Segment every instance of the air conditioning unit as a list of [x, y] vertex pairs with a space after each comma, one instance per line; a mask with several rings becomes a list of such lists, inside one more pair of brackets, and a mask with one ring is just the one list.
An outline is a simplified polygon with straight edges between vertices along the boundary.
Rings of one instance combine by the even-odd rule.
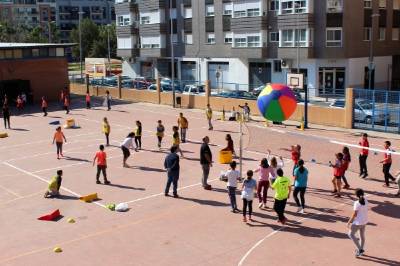
[[291, 68], [292, 64], [292, 60], [290, 59], [281, 59], [281, 67], [282, 69], [286, 69]]

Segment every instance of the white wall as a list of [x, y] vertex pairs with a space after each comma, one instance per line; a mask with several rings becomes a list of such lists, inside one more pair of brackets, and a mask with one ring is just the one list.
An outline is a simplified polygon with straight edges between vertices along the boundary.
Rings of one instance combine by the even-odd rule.
[[140, 63], [138, 62], [133, 64], [127, 61], [123, 61], [122, 66], [122, 71], [123, 75], [130, 76], [128, 77], [134, 78], [140, 76]]
[[[364, 86], [364, 69], [368, 64], [369, 59], [366, 57], [362, 58], [352, 58], [348, 59], [348, 71], [346, 71], [347, 78], [348, 82], [346, 85], [351, 87], [358, 86]], [[375, 83], [386, 83], [388, 80], [388, 66], [392, 64], [392, 56], [386, 56], [384, 57], [374, 57], [375, 69]]]

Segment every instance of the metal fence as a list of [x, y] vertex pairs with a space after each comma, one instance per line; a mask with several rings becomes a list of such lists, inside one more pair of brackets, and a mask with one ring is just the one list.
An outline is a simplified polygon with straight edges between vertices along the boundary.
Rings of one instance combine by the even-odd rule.
[[353, 114], [354, 128], [364, 129], [395, 133], [400, 133], [400, 91], [375, 90], [359, 89], [354, 89], [354, 105]]

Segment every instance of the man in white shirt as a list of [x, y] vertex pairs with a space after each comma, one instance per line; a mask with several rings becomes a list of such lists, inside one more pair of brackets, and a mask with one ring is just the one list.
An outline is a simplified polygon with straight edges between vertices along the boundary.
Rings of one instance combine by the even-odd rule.
[[230, 164], [230, 170], [227, 171], [225, 175], [227, 179], [227, 184], [228, 192], [232, 209], [232, 212], [235, 213], [239, 211], [237, 207], [236, 200], [236, 193], [237, 183], [240, 179], [240, 174], [236, 169], [235, 171], [237, 163], [233, 160]]

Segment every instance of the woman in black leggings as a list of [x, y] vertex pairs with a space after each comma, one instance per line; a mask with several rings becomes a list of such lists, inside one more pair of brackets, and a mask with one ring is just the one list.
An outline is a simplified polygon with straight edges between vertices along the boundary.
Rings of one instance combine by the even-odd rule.
[[[308, 176], [308, 171], [304, 166], [304, 161], [300, 159], [298, 162], [298, 166], [294, 171], [295, 182], [293, 195], [297, 205], [299, 214], [300, 213], [304, 213], [305, 203], [305, 194], [307, 186]], [[300, 192], [300, 200], [299, 202], [298, 195]]]

